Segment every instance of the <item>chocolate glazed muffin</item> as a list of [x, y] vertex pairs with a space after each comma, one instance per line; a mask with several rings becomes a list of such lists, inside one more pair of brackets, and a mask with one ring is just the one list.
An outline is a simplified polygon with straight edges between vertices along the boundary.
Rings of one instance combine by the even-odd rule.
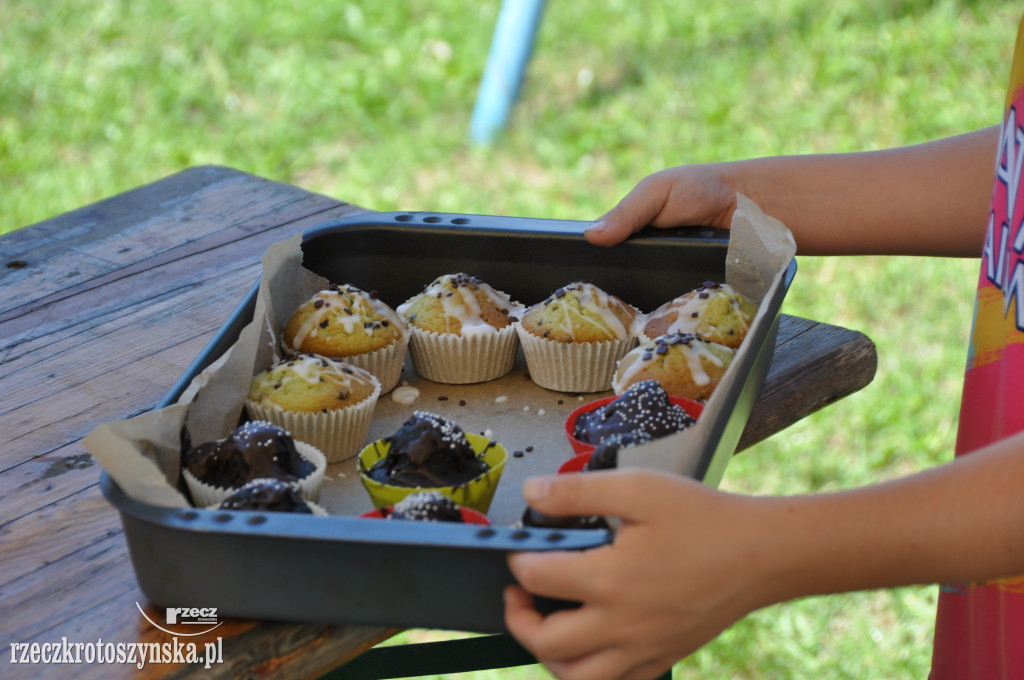
[[315, 465], [297, 452], [294, 441], [288, 432], [282, 428], [265, 421], [250, 421], [230, 433], [225, 439], [208, 442], [192, 447], [187, 432], [183, 432], [183, 467], [190, 471], [199, 481], [221, 488], [237, 488], [257, 478], [271, 478], [290, 482], [302, 479], [314, 472]]
[[486, 472], [489, 468], [482, 458], [477, 456], [460, 427], [445, 418], [425, 411], [415, 411], [413, 415], [394, 433], [383, 440], [391, 445], [387, 455], [375, 464], [367, 473], [372, 480], [385, 484], [413, 487], [432, 487], [455, 486], [466, 483]]
[[288, 512], [292, 513], [313, 514], [312, 510], [295, 487], [288, 483], [280, 480], [269, 478], [260, 478], [252, 481], [235, 491], [219, 505], [219, 509], [255, 511]]
[[613, 434], [643, 432], [655, 439], [689, 427], [696, 422], [684, 409], [670, 402], [664, 389], [656, 380], [645, 380], [632, 385], [617, 399], [588, 413], [581, 414], [575, 425], [573, 435], [577, 440], [596, 445]]
[[402, 520], [465, 523], [464, 519], [457, 504], [451, 499], [437, 491], [425, 491], [409, 495], [398, 503], [394, 505], [390, 513], [385, 517], [389, 520]]

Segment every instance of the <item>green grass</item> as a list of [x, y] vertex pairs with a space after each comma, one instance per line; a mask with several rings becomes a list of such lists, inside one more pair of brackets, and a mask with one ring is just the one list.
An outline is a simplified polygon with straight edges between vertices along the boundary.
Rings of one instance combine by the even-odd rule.
[[[1004, 2], [770, 0], [746, 4], [664, 0], [639, 4], [628, 0], [549, 2], [521, 98], [502, 140], [487, 149], [468, 145], [468, 124], [500, 1], [290, 2], [4, 0], [0, 10], [0, 234], [198, 164], [220, 163], [381, 210], [416, 209], [590, 219], [604, 212], [644, 175], [670, 165], [766, 155], [860, 150], [919, 142], [998, 122], [1019, 8]], [[860, 329], [878, 343], [879, 369], [874, 384], [738, 457], [726, 473], [725, 487], [750, 493], [781, 494], [847, 488], [911, 472], [948, 459], [954, 441], [976, 262], [896, 258], [803, 259], [784, 311]], [[924, 587], [805, 600], [758, 611], [676, 667], [677, 678], [926, 678], [936, 589]], [[546, 676], [538, 670], [480, 673], [479, 678]]]

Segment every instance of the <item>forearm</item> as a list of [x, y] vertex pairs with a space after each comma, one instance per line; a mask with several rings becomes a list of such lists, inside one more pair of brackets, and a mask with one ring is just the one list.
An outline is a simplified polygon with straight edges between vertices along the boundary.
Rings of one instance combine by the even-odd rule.
[[756, 534], [774, 539], [758, 544], [767, 574], [763, 580], [765, 603], [807, 595], [922, 583], [973, 581], [1024, 573], [1024, 454], [1024, 435], [1015, 436], [948, 464], [913, 476], [858, 490], [823, 495], [750, 500], [767, 504], [758, 509], [755, 521], [762, 525]]
[[887, 150], [842, 154], [777, 157], [725, 163], [719, 166], [724, 182], [753, 199], [769, 214], [783, 221], [794, 234], [801, 254], [920, 254], [976, 257], [980, 252], [990, 198], [999, 130], [994, 127], [925, 144]]

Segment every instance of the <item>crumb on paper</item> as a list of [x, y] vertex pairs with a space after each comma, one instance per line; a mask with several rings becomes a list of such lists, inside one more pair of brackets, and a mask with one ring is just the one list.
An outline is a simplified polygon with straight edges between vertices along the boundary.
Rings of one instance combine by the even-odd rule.
[[509, 398], [505, 395], [500, 395], [496, 397], [495, 396], [494, 403], [499, 404], [507, 402]]
[[530, 410], [530, 406], [529, 405], [525, 405], [522, 410], [525, 412], [527, 412]]
[[396, 403], [404, 405], [410, 405], [416, 401], [420, 394], [420, 392], [418, 388], [404, 384], [392, 390], [391, 399]]
[[545, 415], [546, 411], [545, 409], [541, 408], [539, 410], [538, 408], [537, 414], [541, 416]]
[[495, 439], [494, 438], [494, 435], [492, 430], [490, 429], [486, 429], [483, 434], [483, 436], [491, 440]]

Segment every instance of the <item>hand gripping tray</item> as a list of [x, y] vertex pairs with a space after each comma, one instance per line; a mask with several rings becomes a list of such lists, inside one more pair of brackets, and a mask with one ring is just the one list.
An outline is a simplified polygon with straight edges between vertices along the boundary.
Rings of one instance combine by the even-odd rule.
[[[220, 617], [437, 628], [484, 632], [504, 632], [502, 589], [514, 581], [505, 561], [509, 551], [589, 549], [614, 540], [613, 532], [602, 530], [563, 530], [367, 520], [352, 516], [317, 517], [280, 513], [167, 509], [130, 499], [104, 471], [100, 482], [104, 495], [120, 512], [136, 576], [144, 595], [160, 606], [217, 607]], [[393, 307], [412, 296], [440, 274], [461, 271], [478, 275], [526, 305], [543, 299], [558, 287], [575, 280], [589, 280], [646, 312], [708, 280], [724, 280], [729, 231], [706, 228], [646, 229], [615, 248], [597, 248], [582, 239], [583, 222], [474, 215], [402, 212], [361, 214], [326, 223], [303, 234], [303, 266], [330, 280], [374, 290]], [[774, 352], [781, 303], [797, 267], [792, 261], [773, 299], [764, 300], [770, 318], [745, 339], [757, 349], [746, 354], [727, 401], [735, 406], [718, 419], [692, 475], [716, 485], [742, 433]], [[157, 407], [174, 403], [195, 375], [226, 351], [252, 317], [257, 291], [255, 285], [227, 322]], [[498, 488], [517, 495], [521, 480], [506, 472]], [[551, 417], [546, 426], [557, 431], [562, 420]], [[564, 457], [549, 462], [552, 474]], [[431, 409], [430, 402], [409, 407]]]

